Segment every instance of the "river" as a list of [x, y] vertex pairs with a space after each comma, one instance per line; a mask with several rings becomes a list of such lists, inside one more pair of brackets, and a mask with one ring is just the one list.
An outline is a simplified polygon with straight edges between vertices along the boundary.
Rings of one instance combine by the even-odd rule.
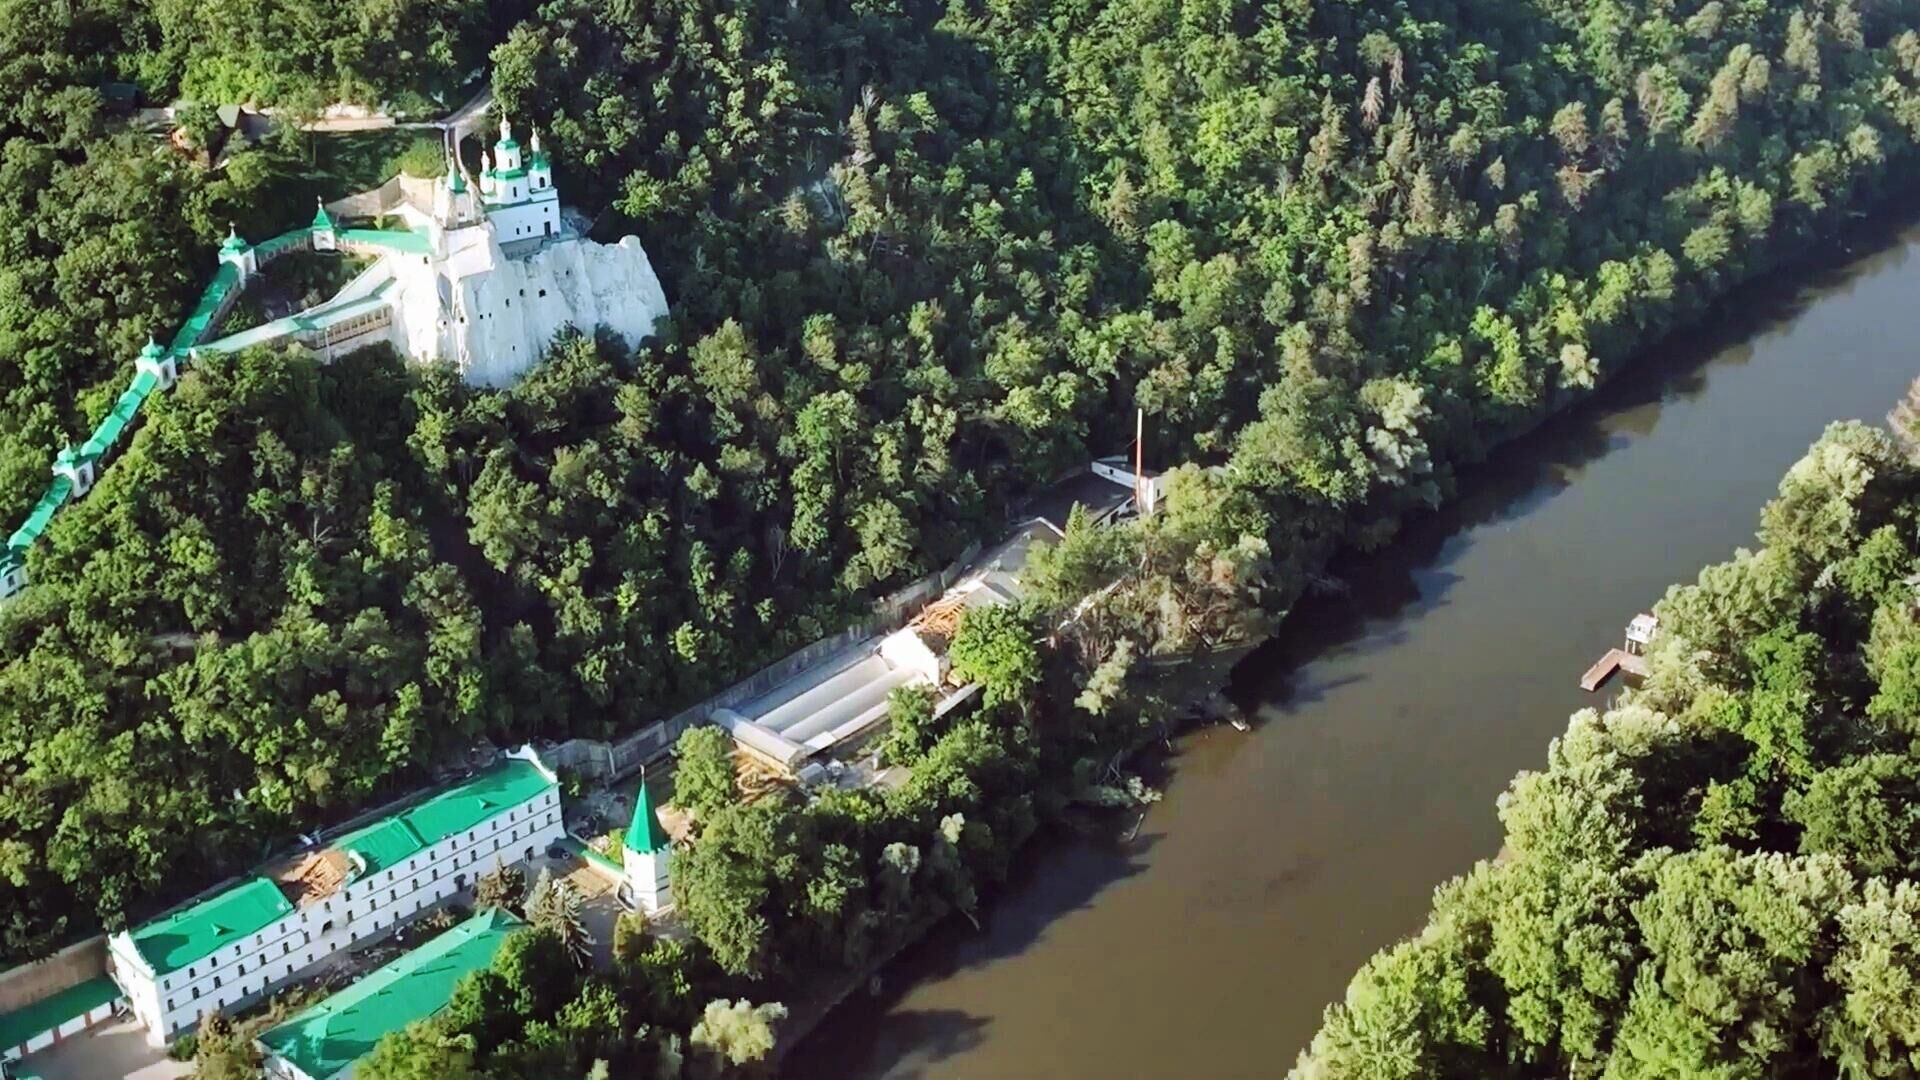
[[1587, 402], [1499, 451], [1496, 462], [1469, 472], [1457, 502], [1410, 527], [1388, 551], [1334, 568], [1353, 590], [1338, 601], [1310, 601], [1235, 674], [1235, 697], [1259, 703], [1253, 732], [1212, 729], [1185, 738], [1167, 764], [1163, 798], [1129, 843], [1130, 817], [1103, 835], [1044, 838], [1029, 847], [1013, 880], [985, 907], [981, 931], [956, 920], [907, 953], [886, 972], [883, 994], [849, 1001], [787, 1061], [788, 1077], [982, 1078], [1273, 1077], [1286, 1069], [1369, 955], [1422, 925], [1435, 886], [1496, 851], [1501, 834], [1493, 802], [1517, 770], [1538, 766], [1572, 711], [1605, 699], [1578, 691], [1576, 679], [1666, 587], [1751, 542], [1759, 511], [1785, 470], [1832, 419], [1880, 420], [1920, 369], [1908, 304], [1920, 306], [1920, 231], [1911, 215], [1857, 231], [1848, 261], [1745, 288], [1700, 329], [1664, 343]]

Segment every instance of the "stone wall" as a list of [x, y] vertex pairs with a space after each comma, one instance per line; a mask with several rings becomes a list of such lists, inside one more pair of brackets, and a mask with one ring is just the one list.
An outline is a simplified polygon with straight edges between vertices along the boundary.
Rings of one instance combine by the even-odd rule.
[[432, 211], [436, 179], [415, 177], [399, 174], [375, 188], [325, 203], [326, 211], [338, 221], [371, 219], [392, 212], [404, 201], [426, 211]]
[[0, 1013], [12, 1012], [86, 981], [106, 974], [106, 939], [104, 935], [96, 935], [67, 947], [45, 959], [22, 964], [0, 973]]
[[603, 741], [576, 739], [542, 751], [552, 764], [578, 772], [593, 782], [604, 783], [623, 778], [666, 753], [688, 728], [707, 721], [714, 712], [753, 699], [833, 654], [902, 627], [967, 573], [983, 548], [976, 540], [951, 564], [876, 602], [871, 615], [831, 636], [817, 640], [702, 701], [612, 744]]

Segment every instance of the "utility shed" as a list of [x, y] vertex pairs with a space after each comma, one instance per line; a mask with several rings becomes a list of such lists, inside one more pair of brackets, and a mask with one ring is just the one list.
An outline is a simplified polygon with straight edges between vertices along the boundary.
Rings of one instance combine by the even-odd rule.
[[468, 974], [488, 967], [505, 939], [525, 924], [501, 909], [489, 909], [382, 967], [343, 990], [262, 1034], [257, 1041], [265, 1056], [264, 1067], [268, 1076], [290, 1080], [328, 1080], [350, 1076], [354, 1065], [386, 1035], [434, 1015], [447, 1005], [457, 984]]

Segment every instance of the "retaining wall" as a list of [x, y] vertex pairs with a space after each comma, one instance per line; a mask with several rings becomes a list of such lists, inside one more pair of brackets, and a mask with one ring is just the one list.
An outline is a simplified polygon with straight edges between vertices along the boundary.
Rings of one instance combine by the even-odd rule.
[[874, 603], [872, 614], [834, 634], [816, 641], [763, 668], [706, 699], [663, 720], [655, 722], [614, 743], [598, 740], [574, 739], [542, 751], [552, 765], [574, 770], [593, 782], [604, 783], [621, 779], [665, 754], [688, 728], [707, 721], [717, 709], [732, 707], [764, 693], [833, 654], [900, 628], [967, 573], [982, 550], [980, 542], [971, 542], [953, 563]]
[[12, 1012], [41, 1001], [71, 987], [107, 973], [106, 936], [95, 935], [65, 948], [45, 959], [24, 963], [0, 973], [0, 1013]]

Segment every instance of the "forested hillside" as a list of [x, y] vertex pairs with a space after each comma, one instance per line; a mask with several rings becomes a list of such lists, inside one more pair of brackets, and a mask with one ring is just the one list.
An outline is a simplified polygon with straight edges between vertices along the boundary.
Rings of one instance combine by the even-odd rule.
[[[627, 730], [840, 623], [866, 598], [942, 561], [1057, 470], [1125, 444], [1136, 404], [1147, 410], [1151, 460], [1225, 463], [1210, 545], [1264, 553], [1276, 609], [1335, 544], [1384, 542], [1402, 514], [1446, 496], [1454, 465], [1583, 388], [1736, 284], [1894, 187], [1920, 128], [1920, 43], [1912, 4], [1412, 3], [1238, 5], [1127, 0], [880, 5], [555, 0], [522, 13], [480, 4], [276, 6], [217, 17], [199, 5], [0, 10], [1, 86], [0, 274], [0, 501], [24, 506], [65, 434], [96, 418], [138, 343], [179, 316], [230, 216], [252, 235], [295, 212], [312, 146], [288, 135], [212, 171], [109, 124], [95, 88], [109, 76], [146, 78], [149, 93], [380, 99], [406, 81], [445, 82], [488, 46], [501, 106], [549, 136], [563, 189], [610, 234], [641, 233], [676, 313], [638, 354], [575, 338], [511, 392], [482, 392], [375, 357], [316, 371], [310, 361], [252, 356], [189, 377], [33, 555], [34, 588], [0, 618], [0, 902], [9, 954], [31, 953], [84, 924], [135, 917], [243, 863], [283, 837], [419, 780], [418, 764], [466, 740]], [[410, 59], [365, 69], [359, 39], [395, 19]], [[460, 29], [449, 38], [405, 39], [427, 24]]]
[[1920, 894], [1913, 879], [1920, 866], [1920, 692], [1920, 471], [1885, 434], [1850, 423], [1832, 428], [1789, 473], [1761, 517], [1760, 548], [1703, 571], [1697, 583], [1668, 590], [1645, 686], [1605, 713], [1578, 712], [1540, 771], [1520, 774], [1498, 805], [1507, 834], [1501, 856], [1439, 889], [1426, 931], [1379, 954], [1360, 973], [1295, 1070], [1296, 1077], [1457, 1077], [1908, 1076], [1920, 1050]]

